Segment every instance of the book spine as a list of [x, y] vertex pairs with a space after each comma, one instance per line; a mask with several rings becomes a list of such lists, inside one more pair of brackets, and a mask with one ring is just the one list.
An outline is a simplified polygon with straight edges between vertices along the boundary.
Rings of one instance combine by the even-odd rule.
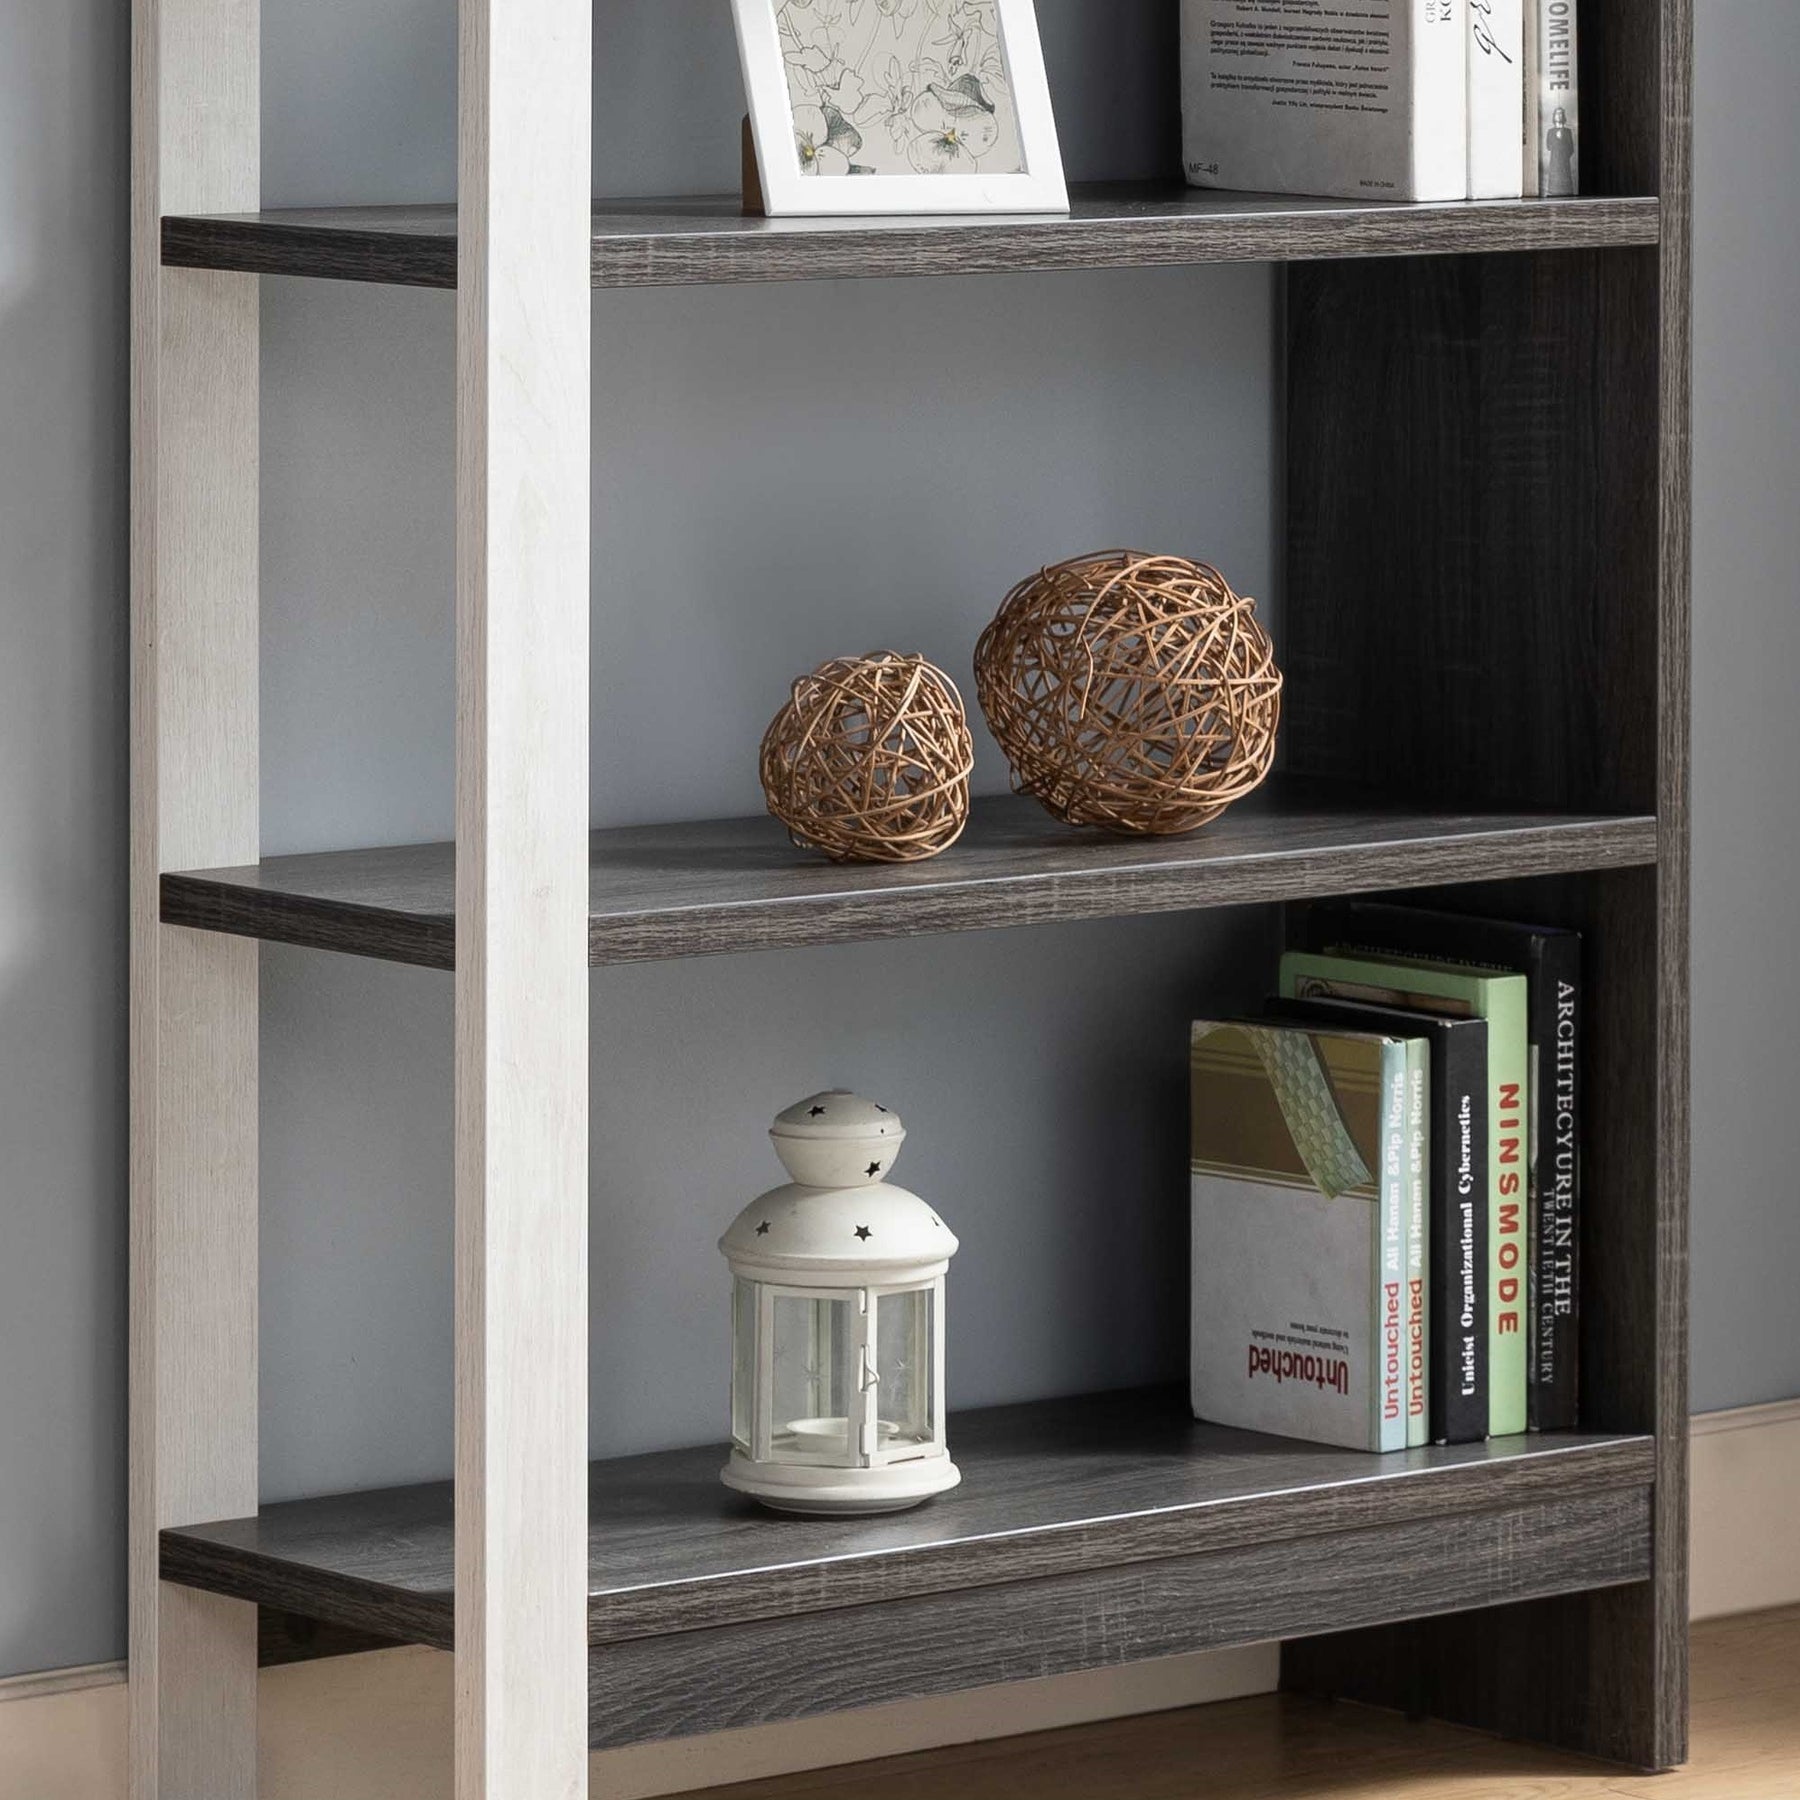
[[1527, 1391], [1529, 1089], [1527, 1027], [1523, 1006], [1516, 1017], [1509, 1006], [1499, 1018], [1490, 1014], [1491, 1159], [1490, 1182], [1489, 1336], [1490, 1436], [1507, 1436], [1525, 1432], [1528, 1418]]
[[1468, 0], [1468, 192], [1472, 199], [1520, 198], [1523, 190], [1522, 130], [1525, 100], [1524, 57], [1524, 15], [1527, 4], [1535, 6], [1538, 0]]
[[1430, 1442], [1429, 1375], [1429, 1314], [1427, 1284], [1429, 1237], [1428, 1212], [1430, 1045], [1422, 1037], [1408, 1042], [1406, 1073], [1407, 1088], [1406, 1245], [1406, 1439], [1409, 1449]]
[[1526, 72], [1532, 93], [1526, 104], [1531, 131], [1530, 155], [1537, 168], [1537, 193], [1544, 198], [1577, 196], [1581, 191], [1579, 144], [1580, 113], [1577, 0], [1527, 0], [1535, 10], [1534, 66]]
[[1487, 1253], [1489, 1176], [1487, 1130], [1488, 1055], [1486, 1027], [1451, 1033], [1433, 1070], [1432, 1193], [1430, 1236], [1432, 1345], [1431, 1386], [1432, 1438], [1441, 1443], [1481, 1442], [1487, 1435], [1489, 1414]]
[[1539, 939], [1540, 952], [1531, 971], [1532, 1130], [1531, 1134], [1529, 1426], [1535, 1430], [1572, 1430], [1577, 1423], [1579, 1302], [1580, 1072], [1582, 1049], [1582, 1004], [1579, 939], [1561, 935]]
[[1538, 147], [1541, 141], [1540, 109], [1543, 61], [1542, 0], [1524, 0], [1524, 38], [1523, 125], [1521, 152], [1521, 196], [1530, 200], [1539, 197], [1541, 191]]
[[1411, 79], [1411, 198], [1422, 202], [1468, 198], [1468, 152], [1469, 134], [1468, 73], [1469, 0], [1407, 0], [1411, 7], [1410, 75]]
[[1376, 1440], [1383, 1453], [1408, 1447], [1405, 1392], [1406, 1330], [1405, 1276], [1407, 1259], [1406, 1132], [1408, 1051], [1405, 1043], [1395, 1042], [1384, 1047], [1382, 1057], [1382, 1160], [1379, 1178], [1379, 1263], [1376, 1286]]

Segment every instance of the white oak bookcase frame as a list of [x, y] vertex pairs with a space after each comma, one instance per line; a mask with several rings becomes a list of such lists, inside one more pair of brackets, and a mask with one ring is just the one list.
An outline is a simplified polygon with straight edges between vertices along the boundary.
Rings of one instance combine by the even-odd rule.
[[[587, 1071], [591, 0], [460, 0], [460, 286], [457, 319], [456, 1746], [458, 1800], [574, 1800], [587, 1792]], [[163, 268], [160, 221], [170, 212], [254, 210], [259, 203], [259, 0], [133, 0], [133, 451], [131, 1790], [136, 1800], [247, 1800], [255, 1793], [256, 1607], [160, 1582], [157, 1533], [257, 1505], [257, 952], [255, 945], [159, 923], [162, 871], [258, 857], [258, 283], [254, 276]]]

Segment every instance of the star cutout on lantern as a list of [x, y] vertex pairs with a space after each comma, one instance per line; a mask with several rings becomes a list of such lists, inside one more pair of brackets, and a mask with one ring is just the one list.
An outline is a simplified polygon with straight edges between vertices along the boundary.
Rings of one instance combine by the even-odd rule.
[[860, 1226], [856, 1229], [855, 1236], [860, 1240], [869, 1240], [872, 1234], [870, 1230], [867, 1226]]
[[809, 1117], [817, 1117], [822, 1116], [826, 1110], [822, 1105], [815, 1105], [810, 1110]]
[[768, 1234], [770, 1230], [770, 1225], [767, 1221], [763, 1221], [756, 1229], [755, 1235], [760, 1237]]
[[866, 1172], [868, 1176], [873, 1177], [877, 1176], [881, 1171], [881, 1165], [879, 1161], [874, 1161], [868, 1167]]

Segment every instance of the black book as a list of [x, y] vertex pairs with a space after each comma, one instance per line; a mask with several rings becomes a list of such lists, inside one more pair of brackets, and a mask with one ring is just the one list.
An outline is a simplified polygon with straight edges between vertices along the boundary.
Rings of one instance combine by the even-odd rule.
[[1528, 1425], [1533, 1430], [1573, 1430], [1578, 1416], [1580, 1069], [1582, 1059], [1581, 938], [1577, 931], [1373, 902], [1327, 902], [1306, 908], [1302, 928], [1309, 948], [1354, 948], [1523, 973], [1528, 978], [1529, 1098], [1528, 1123]]
[[1427, 1307], [1430, 1436], [1437, 1443], [1479, 1442], [1488, 1436], [1488, 1025], [1485, 1019], [1456, 1019], [1349, 1001], [1311, 999], [1269, 1001], [1265, 1010], [1273, 1017], [1426, 1039], [1430, 1047], [1430, 1144]]

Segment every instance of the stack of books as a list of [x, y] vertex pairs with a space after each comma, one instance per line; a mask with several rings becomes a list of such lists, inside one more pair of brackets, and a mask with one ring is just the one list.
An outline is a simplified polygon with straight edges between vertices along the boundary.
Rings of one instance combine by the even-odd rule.
[[1183, 0], [1184, 164], [1189, 184], [1205, 187], [1417, 201], [1565, 197], [1580, 193], [1577, 0], [1361, 0], [1356, 7], [1303, 0]]
[[1309, 907], [1280, 966], [1279, 993], [1257, 1018], [1202, 1020], [1192, 1026], [1192, 1404], [1198, 1418], [1244, 1428], [1378, 1452], [1576, 1425], [1580, 1158], [1581, 940], [1577, 932], [1376, 903], [1346, 902]]

